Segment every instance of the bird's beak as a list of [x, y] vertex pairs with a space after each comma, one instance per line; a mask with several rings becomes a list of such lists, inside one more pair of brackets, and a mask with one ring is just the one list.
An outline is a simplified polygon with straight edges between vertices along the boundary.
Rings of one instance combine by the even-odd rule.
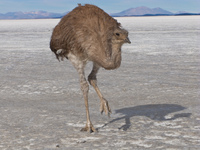
[[127, 43], [131, 44], [131, 42], [128, 37], [125, 39], [125, 43]]

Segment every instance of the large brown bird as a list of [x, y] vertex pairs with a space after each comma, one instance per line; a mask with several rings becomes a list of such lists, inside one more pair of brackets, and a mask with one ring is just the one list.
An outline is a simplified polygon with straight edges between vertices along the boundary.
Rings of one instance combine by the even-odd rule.
[[75, 8], [61, 19], [61, 20], [58, 24], [54, 29], [51, 37], [50, 46], [51, 49], [55, 54], [58, 60], [65, 58], [69, 59], [73, 65], [77, 70], [79, 74], [80, 80], [81, 89], [83, 93], [86, 108], [87, 122], [85, 128], [81, 129], [84, 131], [93, 132], [97, 130], [93, 126], [90, 120], [89, 110], [88, 103], [88, 96], [89, 86], [84, 73], [84, 67], [88, 61], [93, 61], [93, 68], [91, 72], [88, 77], [89, 83], [93, 86], [97, 93], [101, 101], [100, 109], [101, 113], [105, 112], [108, 116], [111, 112], [111, 110], [106, 99], [102, 95], [97, 85], [97, 80], [96, 75], [100, 67], [107, 69], [115, 69], [119, 67], [121, 63], [121, 46], [125, 43], [131, 43], [128, 37], [128, 32], [124, 29], [122, 29], [120, 24], [113, 18], [106, 13], [101, 9], [96, 6], [88, 4], [81, 6], [79, 3], [79, 6]]

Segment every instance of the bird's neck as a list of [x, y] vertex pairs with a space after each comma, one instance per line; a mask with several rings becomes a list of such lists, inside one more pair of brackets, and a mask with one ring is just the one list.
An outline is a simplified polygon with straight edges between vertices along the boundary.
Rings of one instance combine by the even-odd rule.
[[112, 50], [111, 59], [112, 59], [114, 63], [116, 68], [118, 68], [120, 66], [121, 62], [121, 44], [117, 43], [116, 44], [112, 44]]

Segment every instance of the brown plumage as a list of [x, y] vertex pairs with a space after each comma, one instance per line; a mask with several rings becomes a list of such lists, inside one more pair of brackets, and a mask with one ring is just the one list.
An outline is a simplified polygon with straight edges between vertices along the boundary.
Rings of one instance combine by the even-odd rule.
[[125, 43], [130, 43], [128, 36], [128, 32], [124, 29], [122, 29], [120, 24], [113, 18], [106, 13], [101, 9], [96, 6], [87, 4], [83, 6], [80, 5], [74, 9], [69, 13], [63, 17], [56, 27], [54, 28], [51, 39], [50, 44], [51, 49], [59, 60], [65, 58], [69, 59], [77, 70], [79, 74], [81, 87], [85, 101], [87, 117], [87, 122], [86, 127], [81, 130], [91, 132], [96, 131], [92, 124], [90, 120], [88, 104], [88, 95], [89, 87], [88, 83], [85, 78], [84, 72], [84, 68], [88, 60], [93, 62], [93, 67], [92, 71], [88, 77], [89, 83], [93, 86], [97, 93], [101, 101], [101, 112], [105, 111], [105, 113], [109, 115], [111, 112], [107, 101], [102, 95], [97, 85], [96, 75], [100, 67], [107, 69], [115, 69], [119, 67], [121, 63], [121, 46]]

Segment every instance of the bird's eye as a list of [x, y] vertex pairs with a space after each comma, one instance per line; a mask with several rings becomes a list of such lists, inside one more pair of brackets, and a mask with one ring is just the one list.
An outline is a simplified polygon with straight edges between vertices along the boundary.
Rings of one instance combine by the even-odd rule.
[[118, 36], [120, 36], [120, 34], [118, 33], [115, 34]]

